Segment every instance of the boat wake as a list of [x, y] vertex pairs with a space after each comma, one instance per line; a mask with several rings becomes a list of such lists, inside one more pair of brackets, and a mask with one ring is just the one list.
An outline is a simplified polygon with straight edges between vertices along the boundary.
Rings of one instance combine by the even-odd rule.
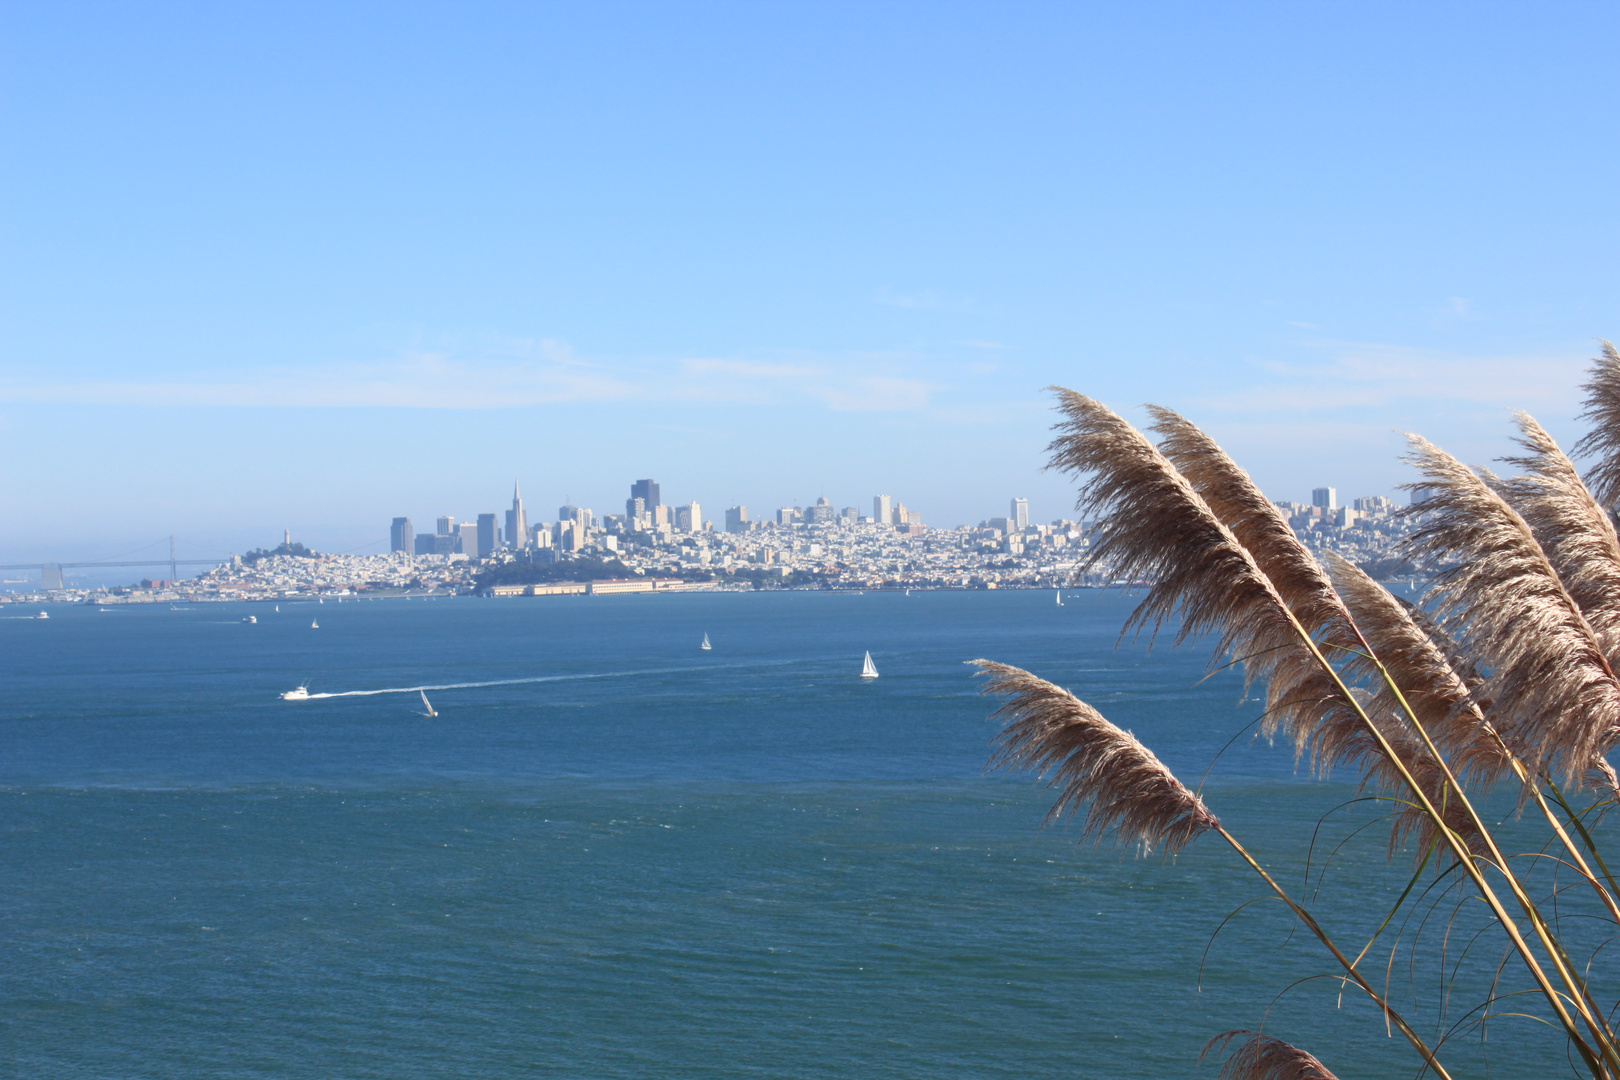
[[752, 664], [744, 664], [689, 666], [596, 673], [582, 673], [446, 684], [428, 684], [402, 687], [330, 692], [308, 693], [307, 700], [391, 694], [407, 694], [434, 691], [597, 679], [604, 679], [648, 675], [709, 671], [726, 668], [772, 666], [805, 661], [766, 661]]

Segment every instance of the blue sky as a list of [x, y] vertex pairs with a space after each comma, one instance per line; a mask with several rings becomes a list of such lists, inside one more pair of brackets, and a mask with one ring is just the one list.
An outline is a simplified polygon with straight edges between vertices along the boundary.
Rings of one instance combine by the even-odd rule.
[[667, 501], [700, 500], [708, 517], [739, 501], [762, 511], [826, 495], [842, 507], [890, 492], [941, 526], [997, 515], [1017, 493], [1043, 521], [1067, 512], [1070, 486], [1041, 470], [1052, 382], [1089, 392], [1128, 413], [1147, 400], [1180, 409], [1224, 442], [1274, 497], [1303, 498], [1320, 482], [1351, 495], [1389, 492], [1407, 477], [1397, 430], [1418, 430], [1473, 462], [1505, 453], [1508, 409], [1523, 406], [1572, 441], [1581, 373], [1599, 338], [1620, 336], [1615, 63], [1620, 13], [1613, 5], [1173, 4], [8, 4], [0, 5], [0, 275], [0, 561], [106, 555], [177, 532], [200, 553], [274, 541], [284, 525], [319, 549], [349, 549], [384, 540], [390, 516], [470, 515], [503, 507], [515, 478], [544, 513], [564, 499], [615, 513], [635, 477], [659, 478]]

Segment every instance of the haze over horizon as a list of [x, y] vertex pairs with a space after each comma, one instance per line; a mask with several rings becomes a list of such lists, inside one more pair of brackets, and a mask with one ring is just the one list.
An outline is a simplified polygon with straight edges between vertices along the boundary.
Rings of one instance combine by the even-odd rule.
[[1613, 61], [1620, 15], [1611, 5], [1174, 5], [598, 5], [2, 5], [4, 287], [0, 289], [0, 562], [107, 557], [176, 532], [202, 552], [274, 545], [284, 529], [321, 551], [385, 541], [389, 518], [500, 511], [516, 478], [540, 517], [565, 501], [618, 513], [634, 478], [658, 478], [668, 503], [697, 500], [715, 521], [735, 502], [761, 515], [824, 494], [840, 507], [891, 493], [936, 526], [977, 522], [1025, 495], [1037, 521], [1072, 515], [1070, 483], [1042, 470], [1053, 383], [1081, 389], [1140, 421], [1145, 400], [1176, 408], [1213, 433], [1275, 498], [1396, 494], [1402, 430], [1416, 430], [1473, 463], [1509, 453], [1509, 409], [1527, 408], [1567, 445], [1579, 434], [1579, 382], [1600, 338], [1620, 336]]

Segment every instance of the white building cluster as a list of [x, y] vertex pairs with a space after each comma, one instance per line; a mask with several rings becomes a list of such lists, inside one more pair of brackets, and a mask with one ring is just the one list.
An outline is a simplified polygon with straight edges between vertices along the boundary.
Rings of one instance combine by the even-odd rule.
[[[415, 538], [408, 518], [394, 521], [393, 552], [387, 555], [314, 555], [288, 541], [274, 552], [236, 559], [187, 582], [155, 582], [118, 590], [60, 590], [12, 596], [15, 600], [80, 599], [103, 603], [173, 600], [290, 599], [305, 597], [469, 592], [490, 581], [501, 585], [500, 593], [560, 594], [569, 590], [512, 589], [512, 583], [579, 581], [595, 576], [728, 587], [917, 588], [1007, 588], [1118, 584], [1111, 566], [1089, 564], [1091, 524], [1064, 520], [1032, 525], [1027, 499], [1011, 499], [1007, 516], [987, 519], [972, 527], [926, 528], [914, 511], [887, 495], [874, 496], [871, 515], [833, 506], [824, 496], [813, 507], [781, 507], [766, 521], [753, 520], [745, 506], [727, 508], [723, 529], [703, 518], [698, 503], [664, 506], [656, 482], [642, 479], [633, 486], [623, 514], [599, 517], [587, 509], [564, 504], [554, 522], [529, 523], [518, 492], [501, 528], [489, 513], [470, 523], [440, 516], [431, 535]], [[1395, 557], [1395, 547], [1413, 528], [1385, 496], [1369, 496], [1340, 507], [1334, 488], [1315, 490], [1311, 504], [1276, 502], [1306, 546], [1319, 553], [1329, 549], [1385, 575], [1412, 572]], [[604, 582], [599, 592], [624, 591]]]

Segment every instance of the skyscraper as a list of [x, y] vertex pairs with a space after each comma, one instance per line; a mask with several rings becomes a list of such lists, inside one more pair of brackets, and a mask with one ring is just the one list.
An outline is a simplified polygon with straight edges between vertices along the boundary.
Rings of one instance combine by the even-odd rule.
[[727, 533], [743, 533], [748, 531], [748, 512], [745, 504], [728, 508], [725, 515], [726, 529]]
[[461, 522], [455, 528], [456, 539], [456, 552], [471, 557], [477, 556], [478, 550], [478, 525], [472, 522]]
[[411, 521], [408, 517], [395, 517], [392, 522], [390, 535], [391, 539], [391, 552], [401, 552], [411, 555], [414, 549], [414, 533]]
[[1329, 487], [1313, 489], [1312, 500], [1313, 506], [1321, 508], [1326, 511], [1331, 511], [1337, 509], [1336, 489]]
[[1020, 531], [1027, 528], [1029, 523], [1028, 502], [1026, 498], [1016, 497], [1011, 500], [1010, 509], [1010, 516], [1013, 526]]
[[626, 500], [625, 514], [632, 529], [639, 531], [647, 525], [648, 508], [643, 497], [633, 496]]
[[506, 514], [506, 525], [505, 534], [508, 548], [518, 549], [527, 546], [529, 531], [518, 485], [515, 480], [512, 507]]
[[646, 513], [650, 516], [661, 503], [658, 483], [651, 479], [644, 479], [633, 482], [631, 493], [631, 499], [639, 498], [643, 501]]
[[873, 520], [879, 524], [893, 524], [893, 513], [892, 500], [890, 495], [876, 495], [873, 500]]
[[478, 515], [477, 534], [477, 555], [481, 558], [487, 556], [496, 550], [497, 544], [497, 534], [496, 515], [492, 512]]
[[695, 532], [701, 530], [701, 511], [699, 505], [695, 501], [685, 505], [676, 507], [674, 517], [674, 527], [677, 531], [686, 532]]
[[440, 516], [436, 522], [436, 535], [455, 535], [455, 518], [452, 516]]

